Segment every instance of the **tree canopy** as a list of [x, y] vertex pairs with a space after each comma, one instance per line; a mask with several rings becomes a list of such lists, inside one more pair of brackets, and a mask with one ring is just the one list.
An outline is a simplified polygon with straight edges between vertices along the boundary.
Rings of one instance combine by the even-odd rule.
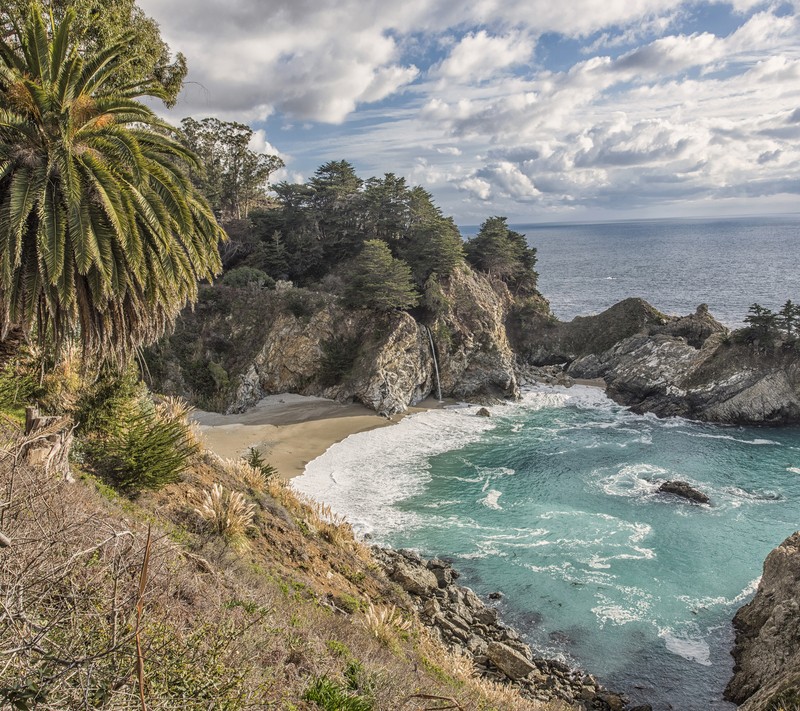
[[351, 266], [347, 288], [344, 295], [346, 303], [355, 308], [367, 308], [384, 312], [415, 307], [419, 300], [412, 281], [411, 269], [406, 263], [393, 257], [386, 243], [380, 240], [369, 240], [364, 243], [361, 251]]
[[24, 25], [0, 43], [0, 337], [16, 326], [59, 351], [77, 340], [85, 354], [103, 357], [124, 355], [159, 336], [186, 303], [196, 298], [198, 279], [211, 278], [220, 268], [217, 243], [224, 236], [206, 202], [196, 191], [180, 166], [197, 164], [196, 157], [175, 138], [174, 131], [136, 98], [142, 96], [166, 98], [169, 93], [153, 76], [124, 87], [118, 83], [135, 35], [126, 35], [100, 51], [89, 51], [73, 31], [74, 13], [68, 10], [60, 23], [52, 25], [52, 38], [39, 10], [34, 6]]
[[[173, 56], [168, 45], [162, 39], [158, 24], [137, 7], [134, 0], [48, 0], [46, 7], [47, 24], [59, 25], [69, 12], [72, 18], [70, 23], [72, 40], [82, 54], [95, 55], [117, 42], [124, 34], [127, 42], [125, 62], [118, 65], [113, 75], [106, 80], [109, 87], [123, 88], [133, 84], [156, 82], [163, 90], [159, 97], [170, 107], [175, 103], [188, 70], [185, 58], [180, 52]], [[31, 11], [42, 12], [43, 3], [29, 0], [0, 0], [0, 26], [5, 42], [17, 48]]]
[[231, 266], [241, 261], [263, 270], [275, 278], [288, 278], [301, 285], [317, 282], [332, 270], [354, 258], [367, 240], [379, 239], [387, 245], [393, 256], [406, 262], [411, 268], [414, 281], [420, 288], [433, 272], [445, 278], [463, 261], [463, 242], [452, 218], [445, 218], [428, 192], [419, 187], [409, 187], [403, 178], [390, 173], [362, 181], [350, 163], [342, 160], [324, 163], [306, 184], [280, 183], [274, 187], [275, 205], [272, 209], [252, 212], [253, 242], [234, 256]]
[[249, 148], [254, 133], [249, 126], [235, 122], [227, 122], [214, 118], [205, 118], [199, 121], [192, 118], [186, 118], [181, 123], [182, 140], [200, 159], [202, 170], [190, 172], [193, 181], [205, 196], [215, 212], [222, 220], [245, 219], [253, 207], [266, 204], [267, 184], [269, 176], [285, 164], [278, 155], [258, 153]]
[[528, 246], [525, 236], [508, 228], [505, 217], [496, 216], [486, 220], [481, 226], [478, 234], [467, 243], [466, 248], [467, 259], [472, 266], [479, 270], [500, 278], [516, 293], [531, 293], [535, 292], [538, 276], [534, 269], [536, 262], [536, 249]]

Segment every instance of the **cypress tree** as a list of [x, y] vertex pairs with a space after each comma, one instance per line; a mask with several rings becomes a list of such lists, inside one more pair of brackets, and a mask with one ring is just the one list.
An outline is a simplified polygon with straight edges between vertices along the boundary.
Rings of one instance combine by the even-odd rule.
[[364, 243], [362, 250], [354, 260], [350, 272], [350, 277], [344, 296], [345, 304], [355, 308], [366, 308], [384, 312], [411, 308], [417, 305], [419, 298], [414, 288], [410, 267], [404, 262], [393, 257], [386, 243], [380, 240], [369, 240]]

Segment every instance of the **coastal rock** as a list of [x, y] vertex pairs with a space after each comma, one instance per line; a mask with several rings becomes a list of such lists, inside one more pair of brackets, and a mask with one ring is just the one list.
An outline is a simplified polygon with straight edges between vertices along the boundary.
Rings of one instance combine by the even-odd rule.
[[[557, 661], [535, 656], [516, 631], [499, 621], [496, 608], [487, 606], [472, 590], [452, 583], [459, 576], [449, 563], [438, 559], [425, 561], [411, 551], [398, 551], [373, 547], [373, 556], [391, 578], [408, 592], [422, 619], [453, 650], [471, 657], [479, 674], [494, 681], [515, 686], [524, 697], [536, 700], [565, 702], [580, 710], [610, 711], [624, 708], [624, 698], [605, 689], [591, 676]], [[435, 577], [437, 584], [433, 585], [426, 573]], [[421, 570], [423, 583], [418, 579]]]
[[418, 595], [424, 595], [434, 588], [439, 588], [437, 577], [430, 571], [425, 568], [417, 566], [412, 566], [398, 558], [390, 578], [399, 584], [408, 592]]
[[491, 642], [486, 649], [485, 653], [488, 659], [512, 680], [518, 680], [528, 675], [536, 669], [536, 665], [530, 661], [518, 652], [504, 644], [499, 642]]
[[529, 365], [540, 366], [566, 363], [588, 355], [602, 353], [621, 341], [636, 334], [646, 332], [649, 326], [658, 327], [667, 324], [668, 318], [642, 299], [629, 297], [597, 315], [575, 318], [569, 322], [561, 322], [553, 318], [549, 312], [544, 310], [535, 311], [515, 309], [509, 320], [509, 333], [514, 349], [522, 361]]
[[711, 501], [708, 496], [693, 487], [687, 482], [679, 480], [671, 480], [662, 483], [658, 489], [659, 493], [669, 494], [702, 504], [707, 504]]
[[484, 417], [491, 417], [491, 413], [487, 408], [483, 407], [482, 407], [475, 413], [477, 416]]
[[733, 621], [736, 632], [736, 642], [732, 653], [735, 661], [733, 677], [725, 690], [725, 698], [740, 705], [741, 711], [766, 711], [782, 708], [794, 708], [800, 701], [800, 599], [797, 594], [800, 587], [800, 531], [791, 536], [769, 554], [764, 565], [763, 575], [754, 599], [737, 612]]
[[569, 364], [567, 374], [579, 378], [602, 376], [606, 382], [608, 395], [617, 402], [629, 406], [636, 412], [652, 412], [661, 417], [678, 416], [724, 424], [774, 425], [800, 422], [800, 359], [793, 348], [779, 344], [767, 349], [728, 335], [701, 307], [697, 314], [666, 323], [625, 339], [603, 353], [584, 356]]
[[287, 287], [277, 291], [230, 289], [223, 286], [203, 290], [195, 312], [183, 312], [174, 332], [147, 353], [154, 387], [163, 392], [182, 395], [204, 409], [232, 413], [244, 412], [266, 395], [287, 392], [331, 398], [343, 402], [358, 402], [386, 416], [406, 410], [436, 390], [431, 338], [438, 359], [442, 396], [482, 403], [492, 403], [520, 395], [514, 369], [515, 358], [506, 335], [505, 321], [514, 301], [505, 285], [464, 266], [439, 282], [437, 317], [429, 329], [406, 312], [378, 313], [374, 311], [344, 308], [335, 295]]
[[515, 301], [504, 283], [462, 266], [440, 283], [442, 301], [441, 311], [431, 330], [439, 358], [441, 384], [443, 395], [457, 399], [490, 404], [501, 400], [517, 398], [519, 394], [514, 365], [515, 356], [507, 335], [506, 321]]

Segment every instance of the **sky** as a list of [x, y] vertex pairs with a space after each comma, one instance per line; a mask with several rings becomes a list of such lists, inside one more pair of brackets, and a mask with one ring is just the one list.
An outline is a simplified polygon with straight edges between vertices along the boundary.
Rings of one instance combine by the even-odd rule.
[[139, 0], [139, 5], [160, 24], [164, 40], [188, 58], [190, 72], [179, 102], [167, 118], [214, 116], [248, 123], [254, 130], [253, 149], [281, 155], [287, 165], [275, 179], [303, 182], [325, 161], [348, 159], [362, 178], [392, 172], [428, 189], [442, 209], [460, 224], [477, 224], [490, 215], [506, 215], [512, 223], [760, 214], [800, 212], [800, 1], [550, 0], [232, 0]]

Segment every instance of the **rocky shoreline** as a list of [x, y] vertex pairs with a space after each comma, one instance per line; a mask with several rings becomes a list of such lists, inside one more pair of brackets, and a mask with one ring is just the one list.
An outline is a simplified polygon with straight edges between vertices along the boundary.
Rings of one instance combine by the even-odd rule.
[[500, 621], [496, 608], [486, 604], [470, 589], [456, 584], [459, 574], [450, 563], [439, 559], [424, 560], [416, 552], [373, 547], [373, 554], [390, 578], [409, 594], [422, 621], [451, 649], [472, 659], [478, 674], [489, 679], [516, 687], [523, 697], [541, 701], [561, 701], [580, 711], [650, 711], [650, 706], [644, 705], [629, 709], [624, 695], [605, 689], [592, 674], [572, 668], [561, 662], [536, 656], [515, 630]]

